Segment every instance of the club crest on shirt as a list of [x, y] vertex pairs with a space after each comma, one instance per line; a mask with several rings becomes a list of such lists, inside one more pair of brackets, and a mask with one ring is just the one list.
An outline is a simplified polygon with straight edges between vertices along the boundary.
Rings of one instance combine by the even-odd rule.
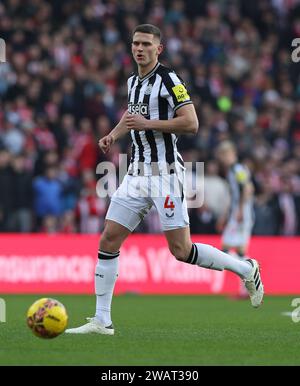
[[131, 114], [139, 114], [144, 116], [148, 116], [149, 114], [149, 105], [145, 103], [140, 102], [138, 103], [134, 103], [130, 102], [129, 104], [128, 102], [128, 112]]
[[144, 93], [146, 95], [150, 95], [152, 91], [153, 86], [151, 84], [149, 85], [148, 85]]

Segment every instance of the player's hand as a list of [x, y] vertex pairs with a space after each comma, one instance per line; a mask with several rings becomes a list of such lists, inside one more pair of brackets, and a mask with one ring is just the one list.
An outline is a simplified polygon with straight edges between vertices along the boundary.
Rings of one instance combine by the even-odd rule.
[[126, 121], [127, 129], [130, 130], [136, 130], [141, 131], [146, 130], [147, 126], [148, 124], [149, 126], [149, 121], [143, 116], [139, 114], [128, 114], [126, 117]]
[[114, 139], [112, 135], [110, 134], [108, 134], [108, 135], [104, 137], [99, 140], [98, 144], [100, 148], [104, 154], [108, 152], [113, 144], [114, 143]]

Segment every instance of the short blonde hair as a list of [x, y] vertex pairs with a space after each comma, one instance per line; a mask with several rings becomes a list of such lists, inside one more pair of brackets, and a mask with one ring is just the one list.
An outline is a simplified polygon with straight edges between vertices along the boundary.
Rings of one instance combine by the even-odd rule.
[[235, 144], [231, 141], [230, 140], [226, 140], [219, 143], [216, 149], [216, 154], [219, 154], [225, 152], [229, 150], [232, 150], [235, 154], [236, 152], [236, 148]]

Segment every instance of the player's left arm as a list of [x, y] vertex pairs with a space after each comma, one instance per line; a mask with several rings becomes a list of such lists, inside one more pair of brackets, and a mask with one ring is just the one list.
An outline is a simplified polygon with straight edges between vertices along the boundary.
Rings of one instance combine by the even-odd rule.
[[147, 130], [154, 130], [163, 132], [167, 133], [182, 134], [196, 134], [198, 130], [199, 125], [197, 115], [193, 104], [186, 104], [176, 110], [176, 117], [172, 119], [166, 120], [149, 120], [138, 114], [134, 115], [128, 115], [126, 118], [126, 122], [128, 130], [132, 130], [131, 129], [140, 131]]

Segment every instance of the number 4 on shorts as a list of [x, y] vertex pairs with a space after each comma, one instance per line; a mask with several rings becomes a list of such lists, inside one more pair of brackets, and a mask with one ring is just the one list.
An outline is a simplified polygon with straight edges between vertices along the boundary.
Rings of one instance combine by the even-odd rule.
[[170, 196], [168, 195], [165, 200], [164, 207], [166, 209], [170, 209], [168, 208], [174, 209], [175, 207], [174, 203], [172, 203], [174, 202], [170, 200]]

